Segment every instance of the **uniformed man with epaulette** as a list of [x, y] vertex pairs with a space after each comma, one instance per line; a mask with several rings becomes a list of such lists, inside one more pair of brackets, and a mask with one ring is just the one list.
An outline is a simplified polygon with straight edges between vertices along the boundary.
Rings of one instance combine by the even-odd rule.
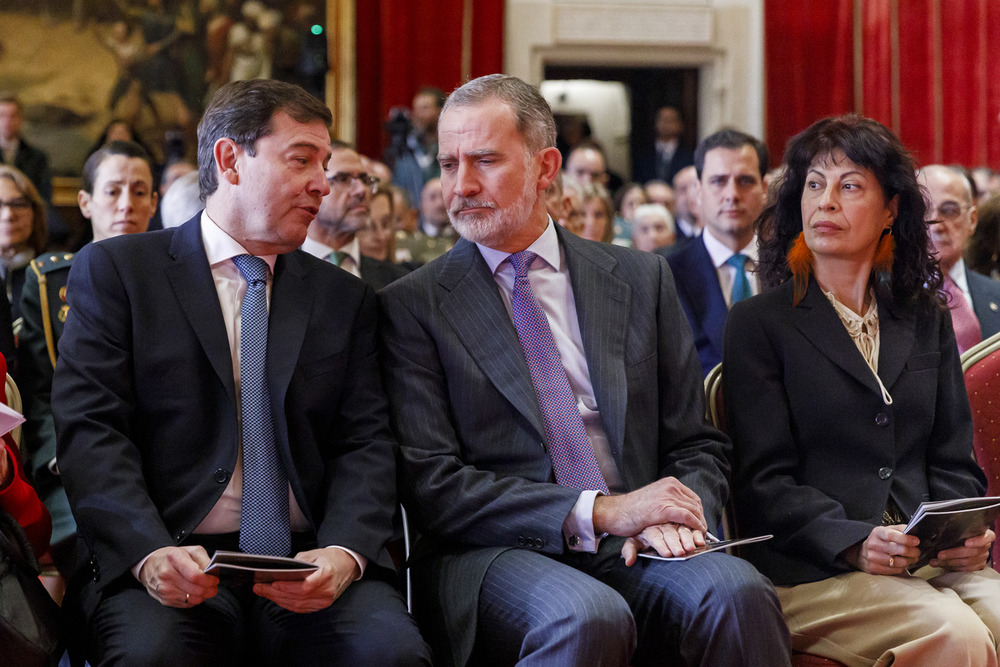
[[[27, 421], [23, 428], [22, 443], [37, 490], [50, 512], [53, 521], [52, 554], [58, 569], [68, 575], [73, 565], [73, 547], [76, 528], [56, 466], [56, 440], [50, 405], [51, 385], [57, 357], [57, 347], [69, 309], [66, 297], [67, 281], [73, 258], [73, 253], [53, 252], [42, 254], [31, 262], [22, 293], [21, 309], [23, 322], [18, 335], [19, 381]], [[95, 242], [118, 235], [146, 231], [156, 207], [157, 196], [153, 186], [151, 158], [142, 147], [132, 142], [114, 141], [99, 149], [86, 162], [78, 202], [83, 216], [90, 220]]]

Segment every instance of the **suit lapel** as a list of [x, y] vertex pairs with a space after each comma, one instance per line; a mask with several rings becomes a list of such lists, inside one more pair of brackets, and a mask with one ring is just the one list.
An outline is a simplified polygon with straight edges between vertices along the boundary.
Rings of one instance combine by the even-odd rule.
[[533, 426], [540, 436], [544, 437], [544, 424], [528, 368], [517, 335], [488, 266], [474, 244], [461, 239], [445, 257], [438, 273], [438, 283], [444, 291], [440, 303], [442, 313], [467, 351], [491, 382], [505, 397]]
[[217, 292], [201, 239], [200, 226], [200, 216], [181, 226], [174, 234], [169, 251], [174, 261], [166, 267], [167, 278], [186, 317], [202, 346], [208, 359], [230, 397], [235, 401], [235, 386], [231, 352]]
[[613, 273], [618, 262], [612, 255], [557, 228], [566, 256], [588, 369], [597, 404], [600, 408], [601, 420], [614, 453], [620, 454], [624, 442], [626, 403], [625, 349], [631, 296], [630, 285]]
[[879, 310], [880, 347], [879, 358], [879, 375], [884, 385], [890, 390], [902, 372], [913, 348], [915, 336], [916, 321], [914, 313], [909, 309], [901, 307], [896, 309], [896, 313], [890, 313], [880, 305]]
[[[818, 351], [866, 387], [881, 395], [881, 390], [871, 370], [857, 348], [833, 307], [828, 301], [815, 281], [811, 281], [803, 300], [793, 309], [793, 320], [798, 329], [815, 345]], [[882, 344], [883, 353], [880, 357], [880, 369], [887, 345]], [[884, 326], [880, 308], [880, 327]], [[790, 283], [786, 291], [791, 299]], [[886, 335], [882, 333], [882, 340], [886, 340]], [[887, 387], [890, 384], [883, 379]]]

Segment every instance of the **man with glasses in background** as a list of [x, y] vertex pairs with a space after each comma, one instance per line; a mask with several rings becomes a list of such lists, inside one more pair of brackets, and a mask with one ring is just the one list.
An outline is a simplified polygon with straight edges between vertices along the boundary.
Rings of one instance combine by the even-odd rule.
[[309, 226], [302, 250], [336, 265], [368, 283], [377, 290], [408, 272], [401, 266], [361, 255], [357, 235], [368, 223], [370, 214], [369, 207], [372, 194], [377, 190], [380, 183], [379, 179], [365, 172], [361, 156], [348, 144], [336, 140], [331, 143], [332, 153], [326, 172], [330, 191], [323, 199], [316, 216]]
[[972, 182], [963, 170], [943, 165], [929, 165], [920, 170], [919, 181], [927, 191], [930, 202], [926, 215], [932, 250], [939, 262], [959, 350], [963, 352], [977, 343], [1000, 331], [1000, 283], [966, 268], [962, 254], [977, 225], [978, 214], [973, 195]]

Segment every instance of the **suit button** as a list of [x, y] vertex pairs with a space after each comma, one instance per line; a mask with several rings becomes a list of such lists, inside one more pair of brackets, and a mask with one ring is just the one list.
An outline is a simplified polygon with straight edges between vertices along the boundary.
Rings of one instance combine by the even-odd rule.
[[517, 541], [518, 545], [522, 547], [526, 545], [526, 541], [524, 537], [522, 536], [518, 536]]
[[887, 426], [890, 420], [888, 414], [884, 412], [881, 412], [876, 415], [875, 420], [876, 426], [883, 427]]
[[883, 467], [878, 470], [878, 475], [880, 479], [885, 480], [891, 477], [893, 470], [889, 467]]
[[534, 547], [537, 549], [543, 549], [544, 547], [544, 541], [540, 538], [535, 538], [534, 541]]
[[229, 477], [229, 473], [225, 469], [219, 468], [214, 473], [214, 478], [216, 482], [221, 484], [227, 482]]

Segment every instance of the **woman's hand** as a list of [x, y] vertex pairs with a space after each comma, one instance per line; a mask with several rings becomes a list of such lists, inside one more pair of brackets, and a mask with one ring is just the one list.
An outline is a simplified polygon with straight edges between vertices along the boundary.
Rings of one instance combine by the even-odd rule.
[[902, 574], [906, 568], [919, 558], [919, 538], [903, 533], [905, 525], [876, 526], [866, 540], [847, 549], [841, 554], [841, 558], [857, 569], [871, 574], [892, 575]]
[[988, 529], [983, 535], [967, 539], [962, 546], [939, 552], [937, 558], [930, 560], [930, 566], [961, 572], [969, 572], [981, 570], [985, 567], [995, 535], [992, 530]]

